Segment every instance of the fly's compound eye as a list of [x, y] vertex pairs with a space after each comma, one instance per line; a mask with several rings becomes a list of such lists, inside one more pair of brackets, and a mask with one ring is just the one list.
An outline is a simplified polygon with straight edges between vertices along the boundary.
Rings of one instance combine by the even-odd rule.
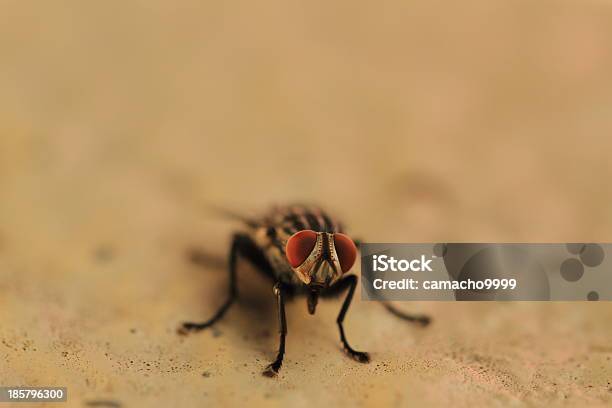
[[296, 233], [289, 238], [286, 245], [286, 255], [291, 267], [296, 268], [302, 264], [309, 256], [315, 247], [317, 240], [317, 233], [311, 230], [304, 230]]
[[340, 233], [334, 233], [334, 244], [342, 272], [345, 273], [349, 271], [353, 265], [356, 259], [357, 254], [357, 250], [356, 246], [351, 238], [344, 234]]

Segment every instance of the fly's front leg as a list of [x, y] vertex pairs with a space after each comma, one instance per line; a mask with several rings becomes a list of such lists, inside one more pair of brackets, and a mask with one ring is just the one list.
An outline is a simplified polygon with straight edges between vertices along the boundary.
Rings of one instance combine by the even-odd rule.
[[344, 350], [349, 356], [359, 362], [366, 363], [370, 361], [369, 353], [354, 350], [349, 344], [346, 337], [343, 325], [344, 319], [352, 300], [357, 283], [357, 276], [353, 275], [348, 275], [334, 285], [326, 295], [327, 296], [333, 296], [338, 294], [343, 291], [348, 287], [348, 292], [337, 319], [340, 335], [340, 339]]
[[276, 375], [281, 368], [285, 352], [285, 340], [287, 332], [284, 298], [284, 293], [282, 284], [279, 282], [275, 284], [274, 289], [273, 289], [277, 299], [279, 327], [279, 347], [276, 359], [273, 363], [269, 364], [263, 373], [264, 376], [273, 377]]
[[200, 331], [211, 326], [221, 319], [234, 302], [238, 296], [236, 272], [237, 257], [240, 252], [244, 252], [244, 248], [249, 240], [245, 235], [236, 234], [233, 239], [229, 257], [229, 286], [228, 297], [221, 307], [217, 311], [209, 320], [202, 322], [185, 322], [179, 330], [179, 334], [186, 334], [189, 332], [195, 332]]

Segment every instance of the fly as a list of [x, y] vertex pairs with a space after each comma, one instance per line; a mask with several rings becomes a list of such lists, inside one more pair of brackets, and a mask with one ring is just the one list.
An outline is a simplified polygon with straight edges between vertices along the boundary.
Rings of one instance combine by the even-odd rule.
[[[285, 301], [298, 296], [305, 296], [308, 312], [314, 315], [319, 298], [336, 297], [347, 291], [347, 293], [337, 318], [341, 344], [346, 354], [358, 362], [366, 363], [370, 361], [369, 354], [352, 348], [346, 338], [343, 322], [353, 297], [358, 281], [357, 276], [349, 273], [357, 257], [357, 243], [344, 233], [342, 224], [317, 207], [295, 205], [273, 208], [270, 212], [258, 219], [241, 218], [245, 227], [245, 231], [233, 235], [229, 256], [229, 287], [227, 299], [209, 320], [202, 322], [184, 322], [179, 331], [182, 334], [199, 331], [210, 327], [222, 318], [238, 297], [236, 264], [239, 256], [249, 261], [261, 272], [274, 282], [273, 292], [277, 302], [279, 326], [279, 346], [276, 358], [262, 373], [267, 376], [275, 376], [281, 368], [285, 352], [285, 340], [287, 333], [287, 325], [285, 313]], [[385, 303], [384, 306], [393, 314], [403, 319], [423, 325], [429, 324], [430, 320], [427, 316], [406, 314]]]

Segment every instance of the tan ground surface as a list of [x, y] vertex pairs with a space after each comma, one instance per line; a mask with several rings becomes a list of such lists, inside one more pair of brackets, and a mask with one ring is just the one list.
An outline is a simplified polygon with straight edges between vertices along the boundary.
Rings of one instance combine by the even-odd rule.
[[95, 401], [111, 401], [124, 406], [326, 406], [330, 404], [368, 406], [444, 405], [465, 406], [612, 405], [612, 308], [605, 304], [463, 304], [437, 303], [401, 304], [404, 309], [431, 313], [436, 323], [426, 330], [404, 325], [373, 303], [355, 302], [347, 318], [348, 335], [356, 347], [373, 352], [371, 365], [354, 364], [339, 352], [335, 322], [339, 300], [322, 304], [316, 316], [308, 317], [303, 301], [289, 306], [288, 355], [280, 378], [271, 380], [259, 374], [276, 349], [276, 324], [270, 288], [246, 267], [240, 279], [245, 298], [215, 330], [184, 338], [174, 334], [178, 321], [208, 317], [222, 300], [227, 278], [222, 265], [197, 266], [187, 261], [186, 251], [196, 247], [222, 260], [233, 224], [207, 214], [201, 207], [207, 201], [249, 213], [276, 202], [307, 200], [321, 203], [342, 216], [355, 234], [371, 241], [612, 241], [610, 142], [612, 126], [612, 6], [608, 1], [394, 2], [359, 5], [349, 2], [238, 2], [201, 5], [197, 2], [47, 2], [3, 1], [0, 24], [0, 385], [67, 385], [72, 406], [95, 406]]

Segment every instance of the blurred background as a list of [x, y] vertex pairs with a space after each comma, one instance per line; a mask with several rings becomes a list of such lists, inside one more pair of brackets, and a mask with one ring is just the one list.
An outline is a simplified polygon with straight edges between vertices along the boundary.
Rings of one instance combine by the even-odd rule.
[[[605, 1], [388, 1], [371, 4], [290, 1], [202, 3], [194, 1], [23, 2], [7, 0], [0, 5], [0, 385], [68, 385], [71, 406], [111, 403], [127, 406], [221, 404], [342, 404], [538, 404], [604, 405], [612, 402], [610, 307], [604, 303], [400, 304], [403, 309], [431, 313], [436, 324], [426, 330], [404, 326], [373, 303], [355, 302], [346, 322], [354, 347], [372, 351], [373, 364], [357, 365], [339, 352], [335, 322], [339, 301], [327, 302], [313, 318], [306, 315], [303, 301], [289, 307], [288, 357], [279, 379], [269, 380], [258, 375], [276, 349], [276, 322], [270, 288], [245, 266], [246, 292], [256, 304], [264, 299], [261, 309], [239, 304], [214, 331], [179, 339], [174, 332], [179, 321], [209, 317], [222, 300], [227, 279], [222, 267], [230, 234], [238, 226], [205, 210], [207, 203], [252, 215], [276, 203], [303, 201], [318, 203], [342, 218], [354, 235], [373, 242], [609, 242], [612, 224], [609, 150], [612, 142], [612, 4]], [[220, 259], [215, 265], [193, 265], [184, 254], [196, 247]]]

